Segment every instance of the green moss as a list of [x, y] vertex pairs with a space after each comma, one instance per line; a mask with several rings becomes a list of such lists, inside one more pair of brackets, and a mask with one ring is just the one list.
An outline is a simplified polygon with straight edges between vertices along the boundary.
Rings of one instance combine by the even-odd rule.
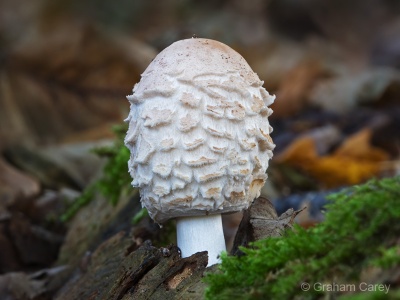
[[[331, 202], [327, 206], [326, 220], [313, 228], [306, 230], [296, 226], [294, 231], [288, 231], [284, 237], [266, 239], [253, 243], [253, 248], [242, 249], [245, 255], [238, 257], [223, 255], [219, 274], [209, 274], [206, 279], [209, 285], [206, 294], [206, 299], [316, 299], [325, 297], [328, 292], [320, 291], [313, 288], [306, 292], [302, 291], [300, 286], [303, 281], [312, 285], [318, 282], [354, 283], [360, 280], [360, 274], [363, 269], [373, 264], [385, 269], [399, 264], [398, 247], [393, 247], [393, 241], [400, 236], [400, 177], [379, 180], [373, 180], [363, 185], [351, 188], [330, 197]], [[398, 293], [393, 287], [388, 295], [371, 293], [371, 299], [379, 299]]]
[[148, 213], [148, 212], [146, 208], [142, 208], [138, 213], [136, 213], [132, 220], [132, 224], [134, 225], [138, 224], [141, 220], [147, 216], [149, 216]]
[[127, 165], [130, 155], [129, 149], [126, 148], [124, 144], [124, 139], [127, 129], [126, 125], [113, 126], [113, 130], [117, 136], [117, 138], [113, 146], [94, 149], [93, 151], [100, 156], [108, 158], [103, 170], [103, 176], [96, 184], [96, 186], [103, 195], [108, 198], [111, 203], [115, 205], [118, 201], [122, 192], [131, 189], [131, 183], [132, 179], [129, 174]]
[[116, 135], [116, 140], [112, 146], [97, 148], [92, 151], [101, 157], [107, 158], [107, 161], [103, 169], [103, 173], [101, 178], [86, 188], [83, 192], [81, 196], [77, 198], [61, 217], [61, 221], [66, 221], [73, 217], [80, 209], [94, 199], [96, 192], [98, 191], [108, 199], [114, 206], [118, 201], [122, 193], [130, 193], [133, 189], [131, 185], [132, 180], [129, 174], [127, 165], [130, 155], [129, 151], [124, 144], [124, 137], [128, 127], [124, 123], [124, 125], [113, 126], [113, 130]]
[[400, 289], [394, 290], [392, 289], [388, 294], [384, 294], [386, 293], [380, 291], [370, 292], [354, 293], [356, 294], [345, 295], [339, 299], [344, 300], [396, 300], [400, 299]]
[[80, 196], [70, 205], [66, 211], [61, 217], [61, 222], [65, 222], [71, 219], [81, 208], [85, 206], [93, 200], [95, 193], [95, 191], [96, 185], [94, 184], [86, 188]]
[[388, 269], [392, 267], [399, 266], [400, 264], [400, 246], [398, 245], [391, 247], [387, 248], [383, 248], [379, 249], [380, 251], [380, 256], [375, 259], [371, 261], [371, 265], [378, 267], [385, 268], [383, 269]]

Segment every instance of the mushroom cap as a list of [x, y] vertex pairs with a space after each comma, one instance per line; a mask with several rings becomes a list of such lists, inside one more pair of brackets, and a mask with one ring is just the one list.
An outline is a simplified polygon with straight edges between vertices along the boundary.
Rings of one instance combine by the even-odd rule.
[[243, 57], [226, 45], [214, 40], [197, 38], [182, 40], [174, 43], [159, 53], [142, 75], [140, 82], [134, 86], [133, 94], [127, 97], [130, 103], [130, 112], [128, 117], [129, 127], [125, 140], [126, 145], [130, 150], [129, 171], [133, 179], [132, 185], [140, 188], [142, 204], [148, 209], [150, 215], [156, 222], [161, 223], [171, 218], [177, 217], [224, 213], [245, 210], [258, 195], [267, 177], [265, 173], [275, 145], [269, 135], [272, 131], [267, 118], [273, 111], [267, 106], [273, 103], [275, 96], [271, 96], [262, 86], [263, 83], [252, 70]]

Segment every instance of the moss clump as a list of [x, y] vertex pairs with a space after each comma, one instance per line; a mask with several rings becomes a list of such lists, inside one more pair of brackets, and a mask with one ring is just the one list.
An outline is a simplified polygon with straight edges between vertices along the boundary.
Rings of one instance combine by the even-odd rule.
[[89, 203], [94, 199], [96, 191], [98, 191], [102, 194], [114, 205], [117, 203], [121, 195], [124, 191], [128, 193], [132, 191], [131, 178], [128, 171], [128, 167], [127, 163], [131, 154], [124, 144], [124, 137], [128, 127], [124, 125], [113, 126], [113, 130], [116, 135], [116, 140], [112, 146], [97, 148], [92, 151], [101, 157], [107, 158], [107, 161], [103, 169], [103, 173], [101, 178], [86, 188], [83, 192], [81, 196], [76, 199], [73, 203], [61, 217], [61, 221], [66, 221], [73, 217], [77, 212], [81, 208]]
[[[238, 257], [223, 255], [220, 270], [217, 274], [210, 274], [205, 278], [209, 286], [206, 292], [206, 299], [317, 299], [326, 297], [329, 291], [322, 291], [313, 288], [313, 283], [354, 283], [356, 287], [360, 279], [361, 271], [373, 266], [383, 269], [399, 266], [399, 247], [396, 243], [400, 234], [400, 177], [379, 180], [373, 180], [363, 185], [354, 187], [341, 192], [330, 197], [331, 202], [327, 206], [326, 220], [315, 227], [307, 230], [298, 227], [293, 231], [288, 231], [284, 237], [272, 238], [255, 242], [252, 249], [241, 249], [246, 255]], [[399, 290], [392, 286], [389, 294], [364, 292], [352, 295], [351, 297], [371, 297], [371, 299], [380, 299], [399, 294]], [[311, 286], [310, 291], [302, 291], [301, 282], [308, 282]], [[345, 295], [335, 292], [336, 296]]]
[[69, 220], [83, 207], [90, 203], [93, 199], [95, 195], [96, 185], [97, 184], [92, 184], [86, 188], [78, 198], [76, 198], [74, 202], [67, 208], [66, 212], [62, 214], [60, 218], [62, 222], [65, 222]]
[[121, 194], [124, 190], [131, 190], [131, 183], [132, 179], [128, 171], [128, 161], [130, 157], [129, 149], [124, 146], [124, 139], [127, 129], [126, 125], [113, 126], [113, 130], [117, 137], [117, 138], [113, 146], [107, 147], [97, 148], [93, 150], [99, 156], [108, 158], [103, 170], [103, 176], [96, 184], [96, 186], [103, 195], [108, 198], [111, 203], [115, 205], [118, 201]]

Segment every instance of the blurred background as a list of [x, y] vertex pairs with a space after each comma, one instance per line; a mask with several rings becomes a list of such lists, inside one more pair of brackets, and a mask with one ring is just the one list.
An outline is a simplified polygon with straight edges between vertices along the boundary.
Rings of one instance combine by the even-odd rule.
[[[126, 98], [151, 60], [163, 49], [178, 40], [194, 36], [219, 40], [238, 51], [258, 74], [268, 91], [277, 96], [270, 122], [274, 129], [272, 137], [277, 146], [268, 173], [270, 178], [263, 190], [263, 195], [273, 200], [279, 212], [308, 205], [308, 209], [299, 222], [306, 227], [320, 221], [325, 193], [350, 185], [361, 183], [373, 177], [392, 176], [400, 173], [400, 2], [396, 0], [214, 0], [195, 1], [191, 0], [122, 0], [118, 1], [96, 0], [0, 0], [0, 244], [0, 273], [37, 269], [74, 260], [68, 252], [74, 251], [78, 257], [86, 250], [73, 248], [82, 241], [82, 237], [72, 241], [71, 228], [85, 228], [88, 224], [65, 224], [58, 219], [89, 184], [101, 175], [105, 160], [92, 153], [89, 149], [112, 144], [116, 138], [111, 128], [122, 123], [130, 110]], [[121, 201], [116, 208], [98, 207], [80, 218], [86, 222], [93, 218], [110, 220], [126, 208], [127, 202]], [[240, 219], [240, 215], [225, 221], [227, 239], [231, 241]], [[101, 228], [90, 242], [98, 241]]]
[[1, 83], [0, 88], [0, 130], [1, 149], [18, 144], [47, 145], [73, 139], [82, 134], [102, 135], [100, 127], [108, 123], [119, 122], [126, 116], [128, 107], [124, 96], [130, 93], [133, 85], [151, 60], [158, 52], [177, 40], [195, 36], [215, 39], [227, 44], [241, 53], [264, 82], [266, 89], [279, 97], [275, 107], [274, 119], [296, 116], [313, 106], [343, 115], [358, 106], [385, 105], [397, 97], [397, 70], [400, 66], [400, 3], [394, 0], [319, 1], [315, 0], [254, 0], [247, 3], [237, 0], [198, 1], [190, 0], [141, 1], [123, 0], [116, 2], [101, 0], [66, 1], [60, 0], [48, 1], [0, 0]]

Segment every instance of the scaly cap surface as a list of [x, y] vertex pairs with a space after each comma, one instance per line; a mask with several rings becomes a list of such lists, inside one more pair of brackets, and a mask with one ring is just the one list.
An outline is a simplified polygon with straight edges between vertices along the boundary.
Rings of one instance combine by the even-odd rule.
[[237, 211], [247, 208], [258, 195], [267, 177], [265, 173], [275, 145], [269, 135], [272, 131], [267, 118], [273, 111], [267, 107], [275, 100], [262, 86], [263, 83], [239, 54], [229, 47], [217, 41], [206, 39], [187, 39], [176, 42], [162, 51], [152, 62], [142, 75], [141, 81], [135, 85], [132, 95], [127, 97], [131, 104], [130, 112], [128, 117], [129, 127], [125, 141], [132, 154], [128, 163], [133, 185], [140, 188], [143, 205], [148, 209], [150, 216], [160, 224], [170, 218]]

